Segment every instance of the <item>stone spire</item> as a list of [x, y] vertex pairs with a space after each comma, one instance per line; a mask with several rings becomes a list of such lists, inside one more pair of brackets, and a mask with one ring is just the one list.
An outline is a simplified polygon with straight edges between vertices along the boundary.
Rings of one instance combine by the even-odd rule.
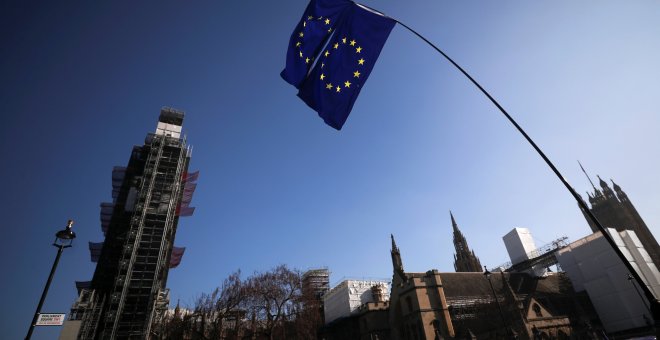
[[459, 229], [450, 210], [450, 214], [453, 230], [453, 240], [456, 254], [454, 256], [454, 265], [456, 272], [481, 272], [482, 268], [481, 264], [477, 256], [470, 250], [465, 238]]
[[396, 282], [398, 278], [398, 282], [405, 282], [405, 274], [399, 249], [396, 244], [393, 235], [391, 234], [392, 247], [391, 251], [391, 255], [394, 275], [393, 282]]
[[607, 183], [601, 178], [597, 175], [598, 178], [600, 183], [599, 183], [602, 189], [603, 194], [604, 194], [606, 199], [611, 200], [617, 200], [617, 199], [614, 193]]

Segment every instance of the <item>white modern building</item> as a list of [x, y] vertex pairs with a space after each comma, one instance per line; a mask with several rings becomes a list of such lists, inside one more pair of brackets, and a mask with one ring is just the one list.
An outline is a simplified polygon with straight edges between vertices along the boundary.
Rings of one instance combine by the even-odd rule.
[[[514, 228], [502, 238], [503, 240], [513, 266], [527, 260], [531, 259], [539, 255], [538, 251], [530, 231], [528, 228]], [[540, 264], [536, 266], [532, 266], [527, 272], [531, 275], [538, 277], [546, 275], [546, 268]]]
[[532, 237], [531, 233], [528, 228], [515, 228], [506, 234], [503, 238], [507, 251], [513, 265], [529, 259], [529, 255], [536, 250], [536, 246]]
[[377, 286], [383, 287], [382, 291], [384, 300], [389, 300], [389, 296], [391, 288], [390, 282], [386, 280], [345, 280], [323, 295], [324, 309], [325, 320], [326, 324], [340, 318], [349, 316], [365, 303], [374, 301], [372, 287]]
[[[556, 255], [562, 269], [567, 273], [576, 291], [586, 291], [590, 298], [607, 332], [610, 333], [648, 326], [652, 321], [647, 302], [643, 297], [642, 292], [633, 280], [628, 279], [629, 272], [621, 260], [601, 233], [597, 232], [574, 242], [558, 251]], [[607, 229], [621, 251], [627, 258], [656, 296], [660, 293], [660, 274], [651, 259], [634, 232], [629, 230], [618, 232], [614, 229]]]

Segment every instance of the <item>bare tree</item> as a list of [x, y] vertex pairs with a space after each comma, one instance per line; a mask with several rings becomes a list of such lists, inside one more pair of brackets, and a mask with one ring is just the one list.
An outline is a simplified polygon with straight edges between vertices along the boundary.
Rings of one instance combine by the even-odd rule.
[[303, 293], [301, 272], [295, 269], [290, 269], [285, 265], [280, 265], [266, 272], [257, 272], [242, 281], [240, 269], [231, 274], [223, 281], [222, 285], [211, 292], [202, 294], [196, 298], [192, 309], [185, 312], [171, 313], [162, 327], [166, 330], [162, 339], [226, 339], [244, 339], [248, 335], [252, 339], [316, 339], [316, 333], [322, 321], [319, 298], [312, 295]]
[[280, 265], [270, 271], [262, 273], [256, 273], [246, 281], [250, 298], [250, 306], [252, 311], [257, 318], [263, 322], [263, 333], [271, 340], [275, 339], [275, 330], [279, 331], [286, 339], [286, 330], [285, 323], [290, 320], [295, 315], [296, 305], [302, 295], [301, 282], [301, 275], [299, 271], [290, 269], [285, 265]]
[[323, 324], [323, 307], [320, 298], [314, 291], [307, 289], [308, 290], [303, 289], [302, 295], [300, 297], [299, 301], [296, 305], [296, 315], [294, 323], [295, 330], [299, 339], [316, 339], [318, 330]]
[[236, 335], [238, 335], [243, 320], [245, 316], [245, 309], [247, 301], [248, 292], [240, 277], [240, 270], [237, 270], [224, 280], [218, 298], [215, 303], [216, 323], [219, 330], [219, 338], [224, 339], [225, 330], [230, 330]]

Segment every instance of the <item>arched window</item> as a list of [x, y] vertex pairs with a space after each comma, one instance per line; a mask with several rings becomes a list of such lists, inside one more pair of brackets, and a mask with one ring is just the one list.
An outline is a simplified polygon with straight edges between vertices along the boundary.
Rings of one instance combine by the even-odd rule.
[[540, 306], [536, 303], [534, 303], [532, 307], [532, 309], [537, 317], [541, 317], [544, 315], [542, 315]]

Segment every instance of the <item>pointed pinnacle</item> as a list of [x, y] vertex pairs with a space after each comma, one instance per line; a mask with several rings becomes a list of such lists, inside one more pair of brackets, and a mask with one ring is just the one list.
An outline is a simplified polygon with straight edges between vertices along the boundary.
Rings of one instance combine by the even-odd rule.
[[597, 190], [591, 179], [586, 172], [579, 160], [578, 161], [578, 162], [580, 166], [580, 167], [590, 183], [594, 189], [595, 190]]
[[453, 215], [450, 210], [450, 215], [452, 223], [452, 227], [454, 231], [454, 233], [460, 233], [459, 229], [458, 228], [457, 224]]

